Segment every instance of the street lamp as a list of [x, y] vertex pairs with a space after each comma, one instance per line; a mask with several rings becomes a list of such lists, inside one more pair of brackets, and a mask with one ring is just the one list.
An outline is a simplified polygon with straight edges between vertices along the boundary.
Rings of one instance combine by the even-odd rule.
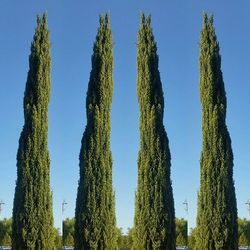
[[182, 204], [184, 205], [184, 208], [186, 212], [187, 216], [186, 218], [187, 222], [187, 227], [186, 229], [187, 235], [186, 234], [187, 244], [188, 246], [188, 202], [186, 198], [185, 200]]
[[3, 209], [3, 205], [5, 204], [1, 199], [0, 202], [0, 216]]
[[63, 231], [64, 219], [65, 205], [67, 205], [67, 202], [64, 200], [63, 199], [62, 206], [62, 235], [61, 233], [62, 237], [62, 244], [63, 242]]
[[185, 210], [188, 216], [188, 202], [186, 198], [185, 200], [182, 204], [185, 206]]
[[[248, 207], [249, 215], [250, 213], [250, 200], [249, 200], [245, 203]], [[246, 249], [249, 249], [249, 245], [248, 248]]]
[[250, 213], [250, 200], [249, 200], [245, 203], [248, 207], [249, 215]]

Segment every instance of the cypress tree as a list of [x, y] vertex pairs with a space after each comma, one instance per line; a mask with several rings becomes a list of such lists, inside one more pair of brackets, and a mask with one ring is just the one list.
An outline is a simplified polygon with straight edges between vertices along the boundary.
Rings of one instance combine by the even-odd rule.
[[158, 63], [157, 46], [152, 32], [150, 16], [146, 18], [142, 13], [138, 35], [137, 52], [137, 90], [140, 113], [140, 148], [138, 158], [138, 185], [136, 195], [133, 242], [133, 249], [140, 250], [175, 250], [175, 216], [172, 186], [170, 176], [171, 161], [168, 138], [163, 123], [164, 101], [162, 85], [158, 68]]
[[48, 107], [50, 96], [50, 66], [51, 62], [49, 33], [46, 14], [41, 18], [37, 16], [37, 26], [31, 48], [31, 53], [29, 59], [29, 69], [24, 96], [23, 106], [24, 110], [24, 124], [19, 141], [19, 146], [17, 154], [17, 177], [14, 200], [13, 213], [13, 222], [12, 226], [13, 232], [12, 250], [48, 250], [53, 249], [54, 236], [53, 232], [52, 195], [50, 188], [50, 161], [48, 147]]
[[115, 214], [114, 192], [112, 186], [112, 160], [110, 146], [110, 113], [113, 90], [113, 54], [112, 35], [109, 14], [104, 17], [100, 16], [100, 23], [93, 49], [92, 62], [92, 68], [89, 81], [86, 102], [87, 124], [82, 138], [80, 154], [79, 158], [80, 162], [80, 177], [76, 201], [75, 218], [75, 249], [80, 250], [103, 250], [112, 250], [117, 248], [117, 234]]
[[202, 135], [203, 139], [200, 166], [200, 189], [198, 197], [198, 206], [196, 244], [196, 249], [217, 250], [234, 250], [238, 249], [237, 230], [237, 212], [235, 192], [233, 177], [233, 156], [230, 136], [226, 124], [226, 109], [227, 107], [226, 96], [221, 68], [221, 57], [219, 51], [219, 44], [217, 40], [213, 23], [213, 17], [209, 17], [205, 14], [203, 20], [203, 24], [200, 41], [200, 96], [202, 107]]

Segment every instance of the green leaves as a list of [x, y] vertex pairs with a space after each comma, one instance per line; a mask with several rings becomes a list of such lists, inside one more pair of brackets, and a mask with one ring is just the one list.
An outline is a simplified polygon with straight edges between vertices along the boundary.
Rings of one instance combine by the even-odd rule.
[[239, 233], [239, 245], [242, 246], [249, 246], [250, 244], [250, 221], [244, 218], [245, 219], [240, 219], [239, 217], [238, 221]]
[[219, 52], [219, 46], [213, 25], [213, 17], [209, 17], [204, 13], [200, 45], [200, 96], [202, 107], [202, 132], [203, 142], [200, 165], [200, 190], [198, 198], [198, 208], [196, 238], [196, 249], [218, 250], [223, 249], [234, 250], [238, 249], [237, 214], [235, 191], [233, 179], [233, 155], [231, 145], [231, 141], [225, 121], [226, 117], [226, 97], [221, 69], [221, 58]]
[[47, 16], [45, 13], [42, 18], [37, 17], [37, 26], [31, 48], [31, 53], [29, 59], [29, 70], [26, 85], [23, 105], [24, 109], [25, 123], [19, 141], [19, 146], [17, 154], [17, 178], [14, 201], [13, 212], [13, 236], [12, 249], [16, 250], [53, 249], [54, 241], [54, 235], [52, 207], [52, 195], [50, 189], [50, 165], [48, 147], [48, 109], [50, 90], [50, 47], [49, 34], [47, 24]]
[[75, 249], [83, 250], [96, 249], [108, 249], [110, 250], [117, 249], [117, 234], [115, 214], [115, 207], [114, 194], [112, 184], [112, 158], [110, 148], [110, 113], [113, 90], [113, 58], [112, 35], [110, 27], [109, 15], [99, 18], [100, 23], [93, 49], [92, 62], [92, 69], [90, 75], [86, 100], [87, 124], [82, 140], [82, 144], [79, 158], [80, 160], [80, 177], [77, 195], [75, 215]]
[[176, 245], [179, 246], [187, 246], [188, 244], [188, 234], [187, 229], [188, 231], [188, 225], [187, 221], [182, 218], [180, 219], [176, 218], [175, 220], [176, 226]]
[[165, 249], [171, 250], [175, 249], [175, 217], [173, 195], [170, 176], [170, 153], [168, 144], [168, 140], [163, 123], [164, 100], [158, 65], [157, 47], [154, 38], [151, 26], [151, 20], [150, 16], [146, 18], [143, 13], [141, 16], [140, 28], [138, 33], [137, 54], [137, 90], [140, 113], [140, 150], [138, 156], [138, 185], [136, 195], [135, 212], [133, 236], [133, 249], [139, 250], [144, 249], [148, 250]]
[[11, 243], [12, 239], [11, 241], [12, 232], [11, 227], [12, 223], [12, 219], [6, 219], [6, 218], [0, 221], [0, 246], [11, 246]]

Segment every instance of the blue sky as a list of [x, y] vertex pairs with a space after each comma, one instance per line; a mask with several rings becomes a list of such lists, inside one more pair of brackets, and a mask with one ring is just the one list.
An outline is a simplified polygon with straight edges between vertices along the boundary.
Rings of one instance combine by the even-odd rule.
[[[250, 117], [249, 113], [250, 99], [249, 69], [250, 59], [250, 1], [237, 1], [230, 0], [188, 1], [180, 0], [174, 1], [160, 0], [156, 1], [140, 0], [68, 1], [64, 0], [44, 1], [18, 1], [0, 0], [0, 115], [0, 197], [5, 203], [1, 217], [11, 217], [16, 175], [16, 156], [18, 141], [23, 124], [23, 114], [22, 103], [28, 68], [28, 58], [36, 22], [36, 14], [47, 10], [51, 35], [52, 53], [52, 74], [51, 99], [49, 111], [49, 147], [51, 158], [51, 183], [53, 195], [55, 225], [59, 228], [62, 219], [61, 204], [64, 198], [67, 202], [64, 217], [73, 217], [79, 173], [78, 160], [81, 139], [86, 124], [85, 101], [91, 63], [92, 48], [98, 26], [98, 14], [110, 11], [114, 45], [114, 93], [112, 107], [112, 120], [111, 143], [113, 158], [113, 180], [116, 196], [117, 225], [125, 229], [133, 225], [134, 204], [137, 176], [137, 155], [139, 147], [138, 110], [136, 91], [136, 40], [141, 10], [152, 15], [152, 26], [158, 46], [159, 64], [165, 99], [165, 113], [164, 122], [169, 138], [172, 157], [172, 178], [175, 202], [176, 216], [188, 218], [190, 227], [195, 226], [197, 194], [199, 187], [199, 162], [201, 147], [201, 110], [199, 98], [199, 37], [203, 11], [214, 14], [216, 30], [221, 49], [223, 71], [228, 103], [227, 122], [232, 139], [234, 155], [234, 175], [239, 217], [249, 217], [245, 202], [250, 199], [249, 186], [250, 173], [249, 169], [250, 155], [249, 145], [250, 137]], [[189, 203], [189, 214], [186, 214], [182, 203], [186, 198]]]

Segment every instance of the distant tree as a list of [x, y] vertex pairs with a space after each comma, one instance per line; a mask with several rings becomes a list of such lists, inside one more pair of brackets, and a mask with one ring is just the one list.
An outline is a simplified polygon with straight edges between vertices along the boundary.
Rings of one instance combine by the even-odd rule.
[[51, 64], [50, 47], [50, 42], [47, 19], [47, 15], [45, 13], [42, 18], [37, 17], [37, 25], [33, 41], [31, 45], [31, 53], [29, 57], [29, 70], [26, 83], [23, 105], [24, 111], [24, 125], [20, 136], [17, 157], [17, 177], [14, 200], [13, 211], [13, 219], [12, 230], [13, 234], [12, 245], [12, 250], [38, 250], [53, 249], [54, 237], [53, 230], [52, 193], [50, 189], [50, 160], [48, 148], [48, 109], [50, 97], [50, 68]]
[[151, 18], [142, 14], [138, 35], [137, 48], [137, 90], [140, 114], [140, 149], [138, 155], [138, 184], [136, 193], [134, 225], [133, 240], [133, 248], [136, 250], [154, 250], [158, 249], [171, 250], [175, 250], [175, 214], [171, 178], [170, 174], [171, 170], [171, 160], [168, 137], [163, 124], [164, 106], [164, 99], [158, 64], [159, 60], [157, 52], [157, 47], [151, 26]]
[[250, 221], [245, 218], [241, 219], [242, 218], [238, 218], [238, 228], [239, 242], [239, 246], [250, 246]]
[[0, 246], [11, 246], [12, 228], [12, 220], [11, 218], [9, 219], [6, 218], [0, 221]]
[[118, 234], [118, 249], [121, 250], [129, 250], [129, 248], [127, 246], [127, 242], [126, 235], [123, 234], [122, 229], [123, 228], [117, 228]]
[[118, 234], [118, 250], [131, 250], [132, 248], [132, 229], [129, 228], [128, 231], [128, 233], [126, 234], [123, 233], [122, 228], [117, 228]]
[[128, 228], [127, 237], [127, 245], [128, 245], [130, 250], [132, 249], [133, 243], [133, 235], [134, 229], [132, 228]]
[[54, 241], [55, 249], [56, 250], [61, 250], [62, 248], [62, 236], [60, 234], [60, 229], [58, 228], [54, 228], [54, 235], [55, 243]]
[[226, 124], [226, 115], [227, 103], [223, 77], [221, 69], [221, 57], [219, 51], [219, 45], [213, 24], [213, 17], [209, 17], [205, 13], [204, 15], [200, 41], [200, 98], [202, 106], [202, 149], [200, 163], [200, 190], [198, 196], [197, 228], [196, 235], [196, 249], [199, 250], [238, 250], [237, 210], [235, 191], [233, 176], [233, 155], [230, 136]]
[[117, 250], [117, 234], [115, 212], [115, 204], [114, 193], [112, 185], [112, 158], [110, 146], [110, 115], [113, 90], [113, 49], [112, 34], [109, 15], [104, 17], [100, 16], [100, 24], [93, 48], [92, 63], [92, 68], [89, 81], [86, 101], [87, 119], [87, 124], [82, 138], [80, 154], [80, 177], [77, 194], [75, 214], [75, 250], [96, 250], [98, 249]]
[[175, 220], [176, 226], [176, 245], [179, 246], [187, 246], [188, 242], [187, 227], [187, 221], [182, 218], [180, 219], [176, 218]]
[[196, 248], [195, 249], [196, 241], [196, 234], [195, 236], [196, 232], [196, 228], [192, 228], [194, 229], [191, 229], [190, 235], [188, 237], [188, 249], [191, 250], [195, 250]]
[[74, 232], [75, 220], [73, 217], [72, 219], [68, 218], [67, 219], [63, 221], [63, 245], [66, 246], [74, 246]]

